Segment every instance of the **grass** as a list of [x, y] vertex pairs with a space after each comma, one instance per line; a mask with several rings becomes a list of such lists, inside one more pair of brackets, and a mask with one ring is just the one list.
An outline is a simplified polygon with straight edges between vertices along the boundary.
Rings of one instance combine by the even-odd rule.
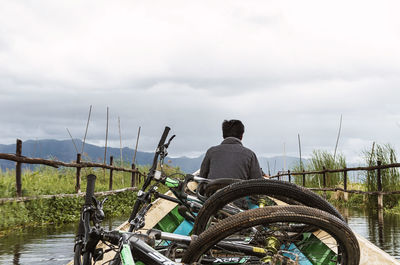
[[[24, 169], [22, 173], [22, 195], [25, 196], [48, 195], [59, 194], [70, 194], [75, 193], [76, 177], [76, 169], [72, 168], [62, 168], [58, 169], [44, 166], [40, 166], [34, 170]], [[87, 168], [81, 169], [81, 190], [84, 191], [86, 186], [86, 176], [91, 173], [95, 174], [97, 176], [96, 185], [96, 191], [106, 191], [109, 187], [109, 170]], [[5, 171], [0, 171], [0, 198], [14, 197], [16, 195], [15, 170], [9, 170]], [[119, 189], [129, 187], [131, 182], [131, 173], [127, 172], [119, 172], [113, 171], [113, 189]], [[138, 169], [143, 172], [146, 168], [142, 167]]]
[[[14, 230], [19, 227], [40, 225], [47, 224], [60, 225], [64, 223], [78, 222], [80, 217], [80, 212], [84, 201], [83, 197], [70, 197], [66, 198], [39, 199], [26, 202], [13, 202], [0, 205], [0, 228], [0, 236]], [[110, 196], [107, 197], [108, 199], [104, 206], [104, 212], [107, 217], [119, 216], [123, 216], [130, 213], [134, 202], [136, 198], [136, 192], [127, 191]], [[104, 197], [100, 197], [97, 199], [101, 199]]]
[[[324, 169], [341, 169], [346, 167], [346, 160], [344, 156], [340, 154], [334, 159], [333, 155], [327, 151], [318, 150], [314, 150], [309, 163], [303, 167], [302, 165], [296, 165], [290, 170], [293, 172], [301, 172], [303, 168], [307, 171], [321, 171]], [[382, 165], [396, 163], [396, 154], [394, 148], [388, 144], [382, 145], [378, 144], [374, 144], [371, 150], [366, 150], [362, 152], [364, 157], [365, 164], [369, 166], [375, 166], [377, 161], [381, 161]], [[338, 200], [332, 200], [332, 204], [343, 206], [356, 206], [377, 207], [377, 195], [349, 194], [349, 200], [346, 202]], [[357, 184], [353, 183], [348, 183], [348, 190], [377, 191], [377, 169], [370, 171], [364, 171], [359, 174], [363, 176], [362, 183]], [[381, 171], [382, 185], [383, 191], [393, 191], [400, 190], [400, 176], [398, 168], [382, 169]], [[389, 212], [395, 212], [400, 213], [400, 195], [385, 195], [383, 200], [385, 209]], [[343, 187], [343, 173], [327, 173], [326, 178], [326, 187], [332, 188], [335, 187]], [[307, 187], [323, 187], [322, 174], [307, 175], [306, 180]], [[294, 178], [294, 182], [299, 185], [302, 185], [302, 177], [298, 176]]]
[[[292, 169], [293, 172], [300, 172], [304, 169], [306, 171], [321, 171], [325, 169], [337, 169], [346, 167], [346, 161], [343, 155], [339, 154], [335, 157], [327, 151], [321, 150], [314, 150], [310, 159], [310, 162], [304, 166], [299, 164], [294, 166]], [[343, 179], [342, 174], [338, 173], [326, 173], [326, 187], [333, 187], [343, 183]], [[314, 175], [307, 175], [307, 180], [306, 182], [308, 187], [323, 187], [323, 174], [316, 174]], [[296, 184], [302, 184], [302, 179], [298, 177], [294, 180]]]
[[[382, 165], [388, 164], [397, 163], [396, 153], [393, 147], [389, 144], [382, 145], [378, 144], [373, 144], [371, 150], [367, 150], [363, 151], [365, 163], [369, 166], [374, 166], [378, 163], [375, 161], [381, 161]], [[383, 191], [391, 191], [400, 189], [400, 176], [398, 168], [392, 168], [381, 170], [382, 188]], [[371, 191], [378, 191], [377, 175], [377, 171], [375, 170], [373, 171], [367, 171], [365, 174], [367, 190]], [[397, 206], [399, 202], [399, 195], [384, 195], [384, 203], [385, 207], [389, 208], [393, 208]], [[376, 196], [369, 196], [369, 201], [374, 202], [376, 201]]]
[[[76, 169], [62, 167], [58, 169], [46, 166], [39, 166], [32, 170], [25, 168], [22, 172], [22, 196], [50, 195], [57, 194], [71, 194], [75, 193], [76, 177]], [[110, 171], [97, 168], [82, 168], [81, 173], [81, 191], [85, 191], [86, 183], [86, 176], [89, 174], [94, 174], [97, 176], [95, 192], [109, 190], [109, 185]], [[0, 171], [0, 198], [8, 198], [16, 196], [16, 188], [15, 169], [12, 170]], [[131, 173], [127, 172], [123, 172], [113, 171], [113, 189], [122, 189], [130, 186], [131, 182]], [[164, 169], [167, 175], [175, 173], [182, 173], [178, 167], [171, 167], [165, 164]], [[139, 166], [138, 170], [144, 174], [148, 174], [149, 166]], [[124, 168], [128, 168], [127, 164]]]
[[[83, 204], [83, 197], [67, 197], [62, 198], [40, 199], [24, 202], [13, 202], [5, 203], [0, 205], [0, 235], [17, 228], [29, 225], [53, 224], [57, 225], [65, 223], [78, 221], [81, 208]], [[49, 195], [58, 194], [71, 194], [75, 193], [76, 168], [62, 168], [58, 169], [44, 166], [40, 166], [33, 170], [25, 169], [22, 173], [22, 188], [23, 196]], [[104, 211], [107, 217], [122, 216], [129, 214], [136, 199], [136, 192], [129, 191], [109, 196], [105, 206]], [[86, 186], [86, 175], [93, 173], [97, 176], [95, 188], [96, 192], [109, 190], [109, 170], [85, 168], [81, 172], [81, 190], [85, 192]], [[9, 170], [5, 171], [0, 171], [0, 197], [6, 198], [15, 196], [16, 192], [15, 183], [15, 170]], [[113, 190], [129, 187], [131, 183], [131, 173], [113, 171]], [[175, 168], [165, 165], [164, 170], [167, 175], [175, 173], [182, 173], [179, 168]], [[149, 166], [141, 166], [138, 171], [145, 173], [149, 171]], [[164, 192], [168, 189], [161, 184], [159, 191]]]

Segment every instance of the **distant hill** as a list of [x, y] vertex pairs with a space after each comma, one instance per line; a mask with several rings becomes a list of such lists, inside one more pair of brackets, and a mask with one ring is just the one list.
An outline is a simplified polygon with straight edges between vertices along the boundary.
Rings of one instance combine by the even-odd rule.
[[[22, 156], [50, 159], [56, 159], [65, 162], [70, 162], [76, 160], [76, 152], [71, 140], [28, 140], [23, 142], [22, 151]], [[300, 160], [295, 157], [289, 157], [277, 156], [268, 158], [263, 157], [259, 157], [260, 165], [265, 173], [268, 173], [268, 161], [269, 163], [270, 171], [272, 175], [284, 169], [284, 162], [286, 159], [286, 170], [294, 165]], [[195, 158], [183, 157], [172, 158], [167, 156], [166, 162], [173, 166], [177, 166], [183, 171], [187, 173], [191, 173], [199, 169], [205, 154]], [[95, 162], [103, 162], [104, 152], [104, 147], [102, 147], [86, 143], [85, 146], [85, 152], [83, 159]], [[154, 154], [155, 153], [138, 151], [136, 158], [137, 165], [151, 165]], [[114, 157], [114, 161], [119, 161], [120, 155], [120, 149], [108, 147], [107, 150], [107, 162], [109, 162], [109, 158], [112, 154]], [[134, 150], [126, 147], [122, 149], [124, 161], [128, 161], [131, 163], [134, 154]], [[15, 144], [5, 145], [0, 144], [0, 153], [15, 153]], [[0, 167], [2, 170], [14, 168], [16, 163], [5, 160], [0, 160]], [[75, 142], [79, 151], [83, 142], [75, 138]], [[307, 163], [307, 160], [303, 159], [303, 163]], [[30, 165], [25, 165], [23, 166], [27, 167]]]
[[[65, 162], [70, 162], [76, 160], [76, 152], [71, 140], [28, 140], [23, 142], [22, 149], [22, 156], [50, 159], [54, 159]], [[182, 157], [176, 158], [167, 157], [166, 162], [171, 162], [170, 164], [174, 166], [178, 166], [185, 172], [193, 172], [198, 169], [202, 160], [203, 156], [195, 158]], [[85, 147], [83, 159], [95, 162], [103, 162], [104, 154], [104, 147], [94, 145], [85, 143]], [[139, 165], [151, 165], [155, 153], [138, 151], [136, 157], [136, 163]], [[120, 149], [108, 147], [107, 150], [107, 163], [109, 163], [109, 157], [114, 155], [114, 161], [119, 160], [120, 156]], [[122, 149], [123, 160], [131, 163], [134, 154], [134, 150], [126, 147]], [[16, 148], [15, 144], [6, 145], [0, 144], [0, 153], [15, 153]], [[5, 160], [0, 160], [0, 167], [2, 170], [14, 168], [15, 164], [14, 162]], [[82, 145], [82, 141], [75, 139], [75, 142], [79, 150]], [[27, 167], [30, 165], [25, 165], [23, 166]]]

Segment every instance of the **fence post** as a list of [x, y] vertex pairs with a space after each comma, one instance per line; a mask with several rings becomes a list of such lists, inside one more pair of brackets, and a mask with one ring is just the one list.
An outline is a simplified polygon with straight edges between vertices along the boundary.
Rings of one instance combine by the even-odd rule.
[[305, 171], [303, 168], [303, 176], [302, 174], [303, 180], [303, 187], [307, 186], [306, 185], [306, 174], [304, 173]]
[[[17, 197], [22, 197], [22, 183], [21, 172], [21, 168], [22, 164], [20, 162], [16, 162], [16, 193]], [[21, 156], [22, 152], [22, 141], [19, 139], [17, 139], [16, 142], [16, 154], [17, 156]]]
[[291, 182], [291, 177], [290, 170], [288, 170], [288, 180], [290, 184]]
[[[382, 183], [381, 174], [381, 170], [380, 165], [381, 167], [382, 162], [378, 160], [377, 163], [378, 168], [377, 169], [377, 184], [378, 192], [381, 192], [382, 190]], [[383, 209], [383, 194], [378, 193], [378, 207], [379, 209]]]
[[[323, 167], [323, 188], [325, 189], [326, 187], [326, 169], [327, 168]], [[324, 197], [326, 200], [327, 196], [326, 190], [323, 191]]]
[[[112, 190], [113, 188], [113, 169], [110, 169], [110, 173], [109, 184], [109, 190]], [[113, 166], [113, 156], [110, 156], [110, 166]]]
[[[76, 193], [80, 193], [81, 185], [81, 179], [80, 175], [81, 171], [81, 167], [77, 167], [76, 176], [76, 185], [75, 189]], [[77, 153], [77, 156], [76, 163], [79, 164], [81, 163], [81, 154], [79, 153]]]
[[[136, 183], [136, 181], [135, 176], [136, 178], [136, 173], [134, 172], [132, 172], [131, 179], [131, 187], [135, 187]], [[135, 170], [135, 165], [136, 164], [132, 163], [132, 170]]]
[[343, 192], [344, 201], [348, 201], [347, 183], [348, 182], [347, 173], [346, 167], [344, 167], [344, 173], [343, 171], [344, 175], [344, 194]]

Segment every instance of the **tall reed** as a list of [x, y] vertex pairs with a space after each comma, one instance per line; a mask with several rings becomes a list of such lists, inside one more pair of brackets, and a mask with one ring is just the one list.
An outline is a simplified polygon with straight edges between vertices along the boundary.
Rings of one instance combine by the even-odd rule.
[[[397, 163], [397, 158], [396, 153], [393, 147], [389, 144], [375, 144], [371, 150], [367, 150], [363, 151], [363, 155], [365, 163], [369, 166], [377, 166], [377, 161], [381, 161], [382, 165], [394, 163]], [[383, 191], [390, 191], [399, 190], [400, 186], [400, 176], [398, 168], [391, 168], [387, 169], [381, 170], [382, 187]], [[367, 171], [364, 173], [365, 175], [366, 186], [368, 191], [377, 191], [378, 187], [377, 180], [377, 171], [376, 170], [372, 171]], [[387, 208], [391, 208], [397, 205], [399, 199], [399, 195], [384, 195], [384, 206]], [[376, 204], [376, 195], [368, 195], [368, 200], [371, 205]]]
[[[345, 157], [341, 154], [337, 154], [335, 160], [333, 155], [329, 152], [324, 150], [314, 150], [311, 157], [307, 163], [301, 169], [300, 164], [295, 165], [291, 170], [295, 172], [300, 172], [304, 169], [306, 171], [321, 171], [325, 168], [326, 169], [338, 169], [346, 167], [346, 162]], [[343, 173], [326, 173], [326, 187], [333, 187], [337, 186], [343, 182]], [[307, 175], [306, 179], [307, 187], [323, 187], [323, 174], [312, 174], [311, 175]], [[294, 180], [298, 184], [302, 184], [302, 180], [298, 177]]]

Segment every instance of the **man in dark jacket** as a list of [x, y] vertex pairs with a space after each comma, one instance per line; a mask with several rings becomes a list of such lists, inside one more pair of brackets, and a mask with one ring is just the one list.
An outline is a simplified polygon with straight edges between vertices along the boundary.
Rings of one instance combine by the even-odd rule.
[[248, 179], [255, 179], [262, 178], [262, 172], [257, 158], [254, 152], [243, 146], [241, 141], [244, 133], [244, 126], [240, 120], [225, 120], [222, 124], [223, 137], [224, 139], [220, 145], [209, 148], [202, 162], [200, 170], [200, 176], [204, 178], [214, 179], [225, 178], [231, 178], [247, 180]]

